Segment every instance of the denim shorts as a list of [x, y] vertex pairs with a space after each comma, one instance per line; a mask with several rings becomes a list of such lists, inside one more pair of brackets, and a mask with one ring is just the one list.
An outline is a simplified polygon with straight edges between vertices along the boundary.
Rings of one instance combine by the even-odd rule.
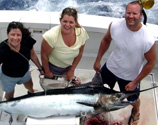
[[[132, 81], [128, 80], [130, 81], [119, 78], [116, 76], [110, 71], [108, 69], [106, 66], [106, 62], [103, 67], [101, 69], [101, 74], [104, 85], [105, 84], [109, 85], [110, 88], [113, 89], [116, 83], [117, 82], [119, 86], [121, 92], [125, 92], [126, 90], [125, 91], [125, 86], [130, 82]], [[126, 99], [129, 101], [134, 101], [138, 99], [140, 94], [138, 91], [140, 91], [140, 83], [139, 83], [134, 91], [134, 92], [138, 92], [138, 93], [131, 96]]]
[[31, 79], [31, 75], [28, 69], [28, 71], [27, 71], [23, 77], [11, 77], [7, 76], [4, 74], [3, 73], [0, 67], [0, 73], [1, 71], [0, 76], [1, 84], [4, 92], [5, 91], [7, 93], [11, 93], [14, 89], [16, 84], [21, 85], [19, 84], [23, 84], [27, 82]]

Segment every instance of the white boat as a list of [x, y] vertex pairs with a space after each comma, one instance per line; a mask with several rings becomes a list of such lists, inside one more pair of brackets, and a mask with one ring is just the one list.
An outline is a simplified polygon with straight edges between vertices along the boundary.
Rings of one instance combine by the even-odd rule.
[[[93, 65], [99, 48], [100, 42], [106, 32], [109, 25], [113, 20], [117, 20], [117, 18], [99, 16], [80, 14], [79, 17], [79, 23], [85, 28], [89, 35], [90, 39], [86, 43], [86, 45], [83, 56], [76, 70], [76, 75], [80, 77], [83, 83], [91, 80], [94, 74]], [[6, 31], [8, 24], [12, 21], [18, 21], [23, 22], [25, 26], [30, 28], [32, 35], [37, 41], [34, 48], [40, 60], [40, 49], [42, 38], [42, 34], [49, 29], [54, 26], [59, 24], [60, 13], [56, 12], [52, 12], [22, 11], [5, 11], [1, 10], [0, 13], [1, 18], [0, 21], [0, 42], [7, 38]], [[158, 95], [157, 93], [158, 89], [154, 89], [147, 92], [142, 93], [141, 96], [142, 101], [141, 106], [141, 116], [139, 124], [142, 125], [158, 125], [158, 108], [157, 99]], [[13, 124], [40, 125], [45, 125], [47, 122], [47, 125], [51, 124], [55, 125], [56, 124], [79, 124], [79, 119], [75, 117], [61, 117], [59, 118], [52, 118], [39, 120], [35, 119], [27, 118], [26, 123], [25, 121], [21, 122], [14, 119], [12, 123]], [[142, 80], [141, 88], [147, 88], [155, 85], [155, 83], [158, 83], [158, 54], [157, 56], [156, 65], [151, 75], [147, 76], [144, 80]], [[128, 120], [130, 114], [131, 106], [128, 107], [115, 112], [110, 113], [114, 120], [121, 120], [122, 124], [126, 124]], [[31, 75], [33, 76], [34, 88], [40, 91], [42, 89], [39, 83], [39, 73], [31, 61]], [[150, 24], [147, 23], [147, 26], [154, 36], [157, 43], [158, 45], [158, 30], [158, 25]], [[26, 94], [27, 90], [24, 89], [23, 86], [17, 86], [15, 96], [18, 96]], [[103, 64], [106, 60], [112, 50], [114, 46], [113, 44], [108, 51], [104, 56], [101, 63]], [[5, 117], [2, 117], [0, 123], [1, 124], [9, 124], [7, 119], [2, 119]], [[3, 91], [0, 93], [2, 98]], [[157, 49], [158, 51], [158, 46], [157, 44]], [[117, 85], [116, 88], [117, 90]]]

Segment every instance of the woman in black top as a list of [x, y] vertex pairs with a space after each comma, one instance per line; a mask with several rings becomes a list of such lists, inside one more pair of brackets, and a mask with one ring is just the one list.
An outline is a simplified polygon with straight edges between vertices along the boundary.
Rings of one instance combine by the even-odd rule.
[[7, 39], [0, 43], [0, 54], [1, 74], [1, 82], [3, 90], [6, 92], [5, 97], [7, 100], [14, 97], [14, 89], [16, 84], [24, 84], [25, 88], [28, 89], [28, 92], [32, 93], [34, 92], [33, 85], [33, 84], [30, 73], [29, 72], [29, 60], [31, 59], [34, 63], [39, 69], [43, 69], [42, 68], [39, 61], [37, 56], [34, 51], [33, 46], [36, 42], [31, 36], [31, 34], [28, 29], [25, 28], [22, 23], [18, 22], [12, 22], [8, 25], [7, 32], [8, 39]]

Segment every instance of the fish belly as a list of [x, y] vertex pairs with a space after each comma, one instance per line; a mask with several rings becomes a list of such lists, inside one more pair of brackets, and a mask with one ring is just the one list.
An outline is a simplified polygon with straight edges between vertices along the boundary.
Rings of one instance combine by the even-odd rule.
[[25, 115], [29, 117], [40, 118], [45, 118], [51, 116], [76, 116], [80, 115], [84, 113], [94, 113], [94, 108], [90, 106], [86, 106], [78, 103], [76, 102], [84, 102], [94, 104], [97, 102], [99, 96], [98, 94], [94, 95], [74, 94], [76, 95], [71, 94], [69, 95], [48, 95], [36, 97], [28, 98], [10, 102], [0, 104], [0, 110], [5, 111], [12, 114], [21, 114]]

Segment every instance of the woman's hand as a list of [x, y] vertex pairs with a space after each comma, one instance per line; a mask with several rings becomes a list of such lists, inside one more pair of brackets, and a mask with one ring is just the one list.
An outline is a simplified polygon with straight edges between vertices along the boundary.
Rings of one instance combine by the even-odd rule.
[[70, 79], [70, 83], [75, 84], [81, 84], [81, 81], [79, 77], [73, 76], [71, 80]]
[[70, 68], [66, 73], [65, 75], [66, 75], [67, 80], [68, 80], [73, 83], [81, 83], [81, 81], [79, 77], [74, 76], [74, 70]]
[[51, 72], [46, 72], [45, 71], [44, 76], [48, 78], [53, 78], [53, 73]]
[[74, 70], [72, 70], [71, 68], [65, 73], [67, 74], [65, 74], [67, 79], [70, 80], [74, 77]]

